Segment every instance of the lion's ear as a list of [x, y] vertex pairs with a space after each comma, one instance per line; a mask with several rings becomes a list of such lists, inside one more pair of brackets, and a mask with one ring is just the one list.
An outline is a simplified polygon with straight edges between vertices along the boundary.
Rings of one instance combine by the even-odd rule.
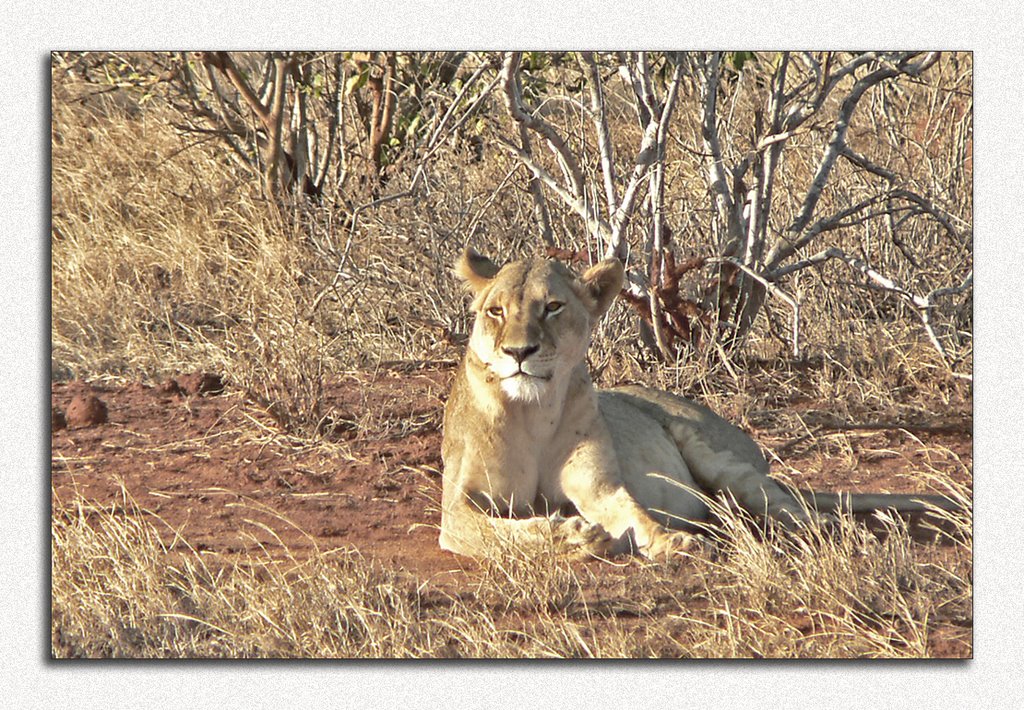
[[624, 268], [622, 262], [615, 258], [603, 260], [586, 270], [580, 279], [587, 295], [593, 299], [593, 305], [590, 305], [591, 314], [596, 319], [606, 312], [622, 288], [624, 280]]
[[476, 294], [488, 284], [500, 270], [490, 259], [478, 253], [470, 247], [466, 247], [454, 265], [454, 271], [472, 293]]

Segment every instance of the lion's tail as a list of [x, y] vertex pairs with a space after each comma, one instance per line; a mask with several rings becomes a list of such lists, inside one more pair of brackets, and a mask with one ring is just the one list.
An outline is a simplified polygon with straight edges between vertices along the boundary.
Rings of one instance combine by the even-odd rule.
[[893, 510], [904, 513], [916, 513], [933, 512], [937, 510], [954, 512], [961, 510], [961, 505], [951, 498], [945, 496], [932, 494], [882, 494], [836, 493], [805, 490], [797, 491], [810, 508], [823, 512], [832, 512], [841, 511], [851, 513], [861, 513], [884, 510]]

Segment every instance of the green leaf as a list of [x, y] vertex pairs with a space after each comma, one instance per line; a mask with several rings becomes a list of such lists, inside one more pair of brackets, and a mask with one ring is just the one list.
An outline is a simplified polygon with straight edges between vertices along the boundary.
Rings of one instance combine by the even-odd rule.
[[405, 131], [405, 135], [407, 139], [413, 138], [420, 127], [421, 121], [421, 115], [417, 114], [412, 120], [409, 124]]
[[729, 61], [732, 67], [737, 73], [741, 72], [744, 66], [748, 62], [757, 62], [757, 58], [754, 52], [747, 51], [729, 52]]
[[359, 89], [367, 83], [369, 75], [369, 71], [368, 68], [348, 78], [344, 91], [344, 96], [347, 97]]

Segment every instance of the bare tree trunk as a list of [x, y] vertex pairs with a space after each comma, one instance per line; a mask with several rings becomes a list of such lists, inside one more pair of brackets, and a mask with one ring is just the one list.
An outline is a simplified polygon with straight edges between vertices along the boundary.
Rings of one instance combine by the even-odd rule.
[[268, 86], [269, 95], [267, 104], [257, 95], [227, 52], [204, 52], [201, 56], [207, 65], [220, 71], [227, 77], [238, 93], [260, 121], [266, 133], [266, 138], [263, 150], [263, 178], [264, 188], [269, 195], [278, 196], [283, 182], [287, 182], [290, 175], [281, 175], [282, 149], [282, 131], [286, 101], [287, 83], [292, 67], [291, 59], [282, 54], [276, 54], [272, 56], [273, 74]]
[[682, 64], [677, 61], [671, 83], [663, 107], [648, 107], [657, 108], [658, 124], [656, 136], [656, 154], [651, 181], [650, 195], [652, 246], [649, 256], [649, 274], [651, 285], [650, 295], [652, 328], [659, 353], [665, 360], [669, 360], [672, 355], [663, 324], [662, 304], [658, 286], [663, 285], [665, 274], [664, 256], [665, 250], [665, 228], [663, 211], [666, 143], [668, 134], [668, 124], [675, 106], [682, 74]]
[[288, 175], [282, 176], [281, 169], [282, 143], [282, 133], [287, 79], [289, 71], [289, 62], [284, 56], [274, 56], [274, 79], [271, 109], [268, 118], [268, 139], [265, 163], [265, 188], [268, 194], [278, 196], [280, 192], [282, 178], [287, 179]]
[[395, 58], [394, 53], [386, 53], [385, 67], [383, 77], [371, 75], [367, 81], [372, 93], [372, 111], [370, 121], [370, 152], [371, 178], [375, 183], [380, 181], [382, 177], [382, 154], [383, 146], [390, 136], [395, 103], [395, 94], [393, 85], [395, 70]]

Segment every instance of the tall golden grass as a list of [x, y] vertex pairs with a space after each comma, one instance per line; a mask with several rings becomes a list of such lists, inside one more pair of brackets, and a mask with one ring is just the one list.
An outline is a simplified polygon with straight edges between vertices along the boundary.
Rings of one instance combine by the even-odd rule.
[[[212, 657], [411, 658], [810, 657], [928, 657], [937, 615], [969, 624], [971, 617], [971, 533], [967, 514], [945, 514], [951, 543], [942, 554], [911, 543], [903, 522], [887, 518], [882, 537], [850, 519], [842, 518], [826, 533], [816, 529], [800, 536], [772, 532], [755, 536], [748, 520], [720, 506], [723, 522], [718, 554], [658, 565], [635, 559], [595, 572], [555, 546], [527, 551], [498, 544], [458, 591], [362, 557], [356, 550], [318, 552], [304, 561], [257, 555], [231, 560], [202, 555], [178, 537], [171, 545], [161, 542], [158, 519], [136, 508], [126, 492], [123, 506], [100, 508], [78, 499], [54, 504], [52, 543], [52, 653], [56, 657], [208, 658]], [[961, 487], [951, 492], [963, 498], [969, 494]], [[961, 645], [970, 631], [959, 629]]]

